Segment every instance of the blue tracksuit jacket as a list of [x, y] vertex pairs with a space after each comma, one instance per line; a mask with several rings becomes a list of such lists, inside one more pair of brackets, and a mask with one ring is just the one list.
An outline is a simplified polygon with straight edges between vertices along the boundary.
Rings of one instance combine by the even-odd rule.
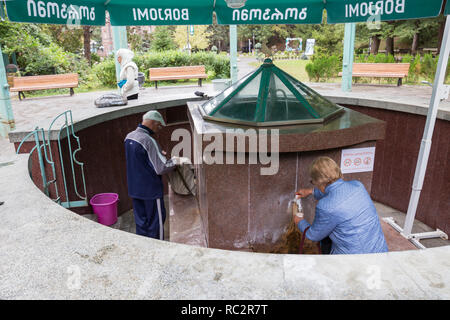
[[159, 199], [163, 198], [163, 185], [161, 175], [175, 169], [175, 165], [171, 160], [167, 160], [164, 155], [162, 155], [160, 147], [156, 141], [152, 136], [155, 132], [140, 123], [136, 130], [129, 133], [125, 140], [125, 148], [127, 172], [128, 193], [130, 197], [134, 199], [149, 200]]

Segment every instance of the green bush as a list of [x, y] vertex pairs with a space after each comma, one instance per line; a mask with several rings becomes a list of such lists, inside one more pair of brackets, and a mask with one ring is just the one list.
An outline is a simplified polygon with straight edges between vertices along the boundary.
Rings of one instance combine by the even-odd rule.
[[93, 66], [92, 71], [100, 82], [101, 83], [106, 86], [113, 87], [117, 86], [116, 85], [117, 80], [116, 82], [115, 62], [114, 58], [111, 57]]
[[415, 55], [417, 56], [413, 57], [411, 55], [407, 55], [403, 57], [402, 62], [405, 63], [410, 63], [410, 66], [408, 74], [408, 80], [412, 82], [417, 82], [419, 79], [421, 64], [421, 59], [420, 55]]
[[432, 82], [434, 79], [438, 62], [438, 57], [434, 58], [431, 54], [425, 54], [423, 57], [422, 62], [421, 60], [420, 74], [426, 78], [427, 80]]
[[338, 74], [341, 68], [342, 62], [338, 56], [334, 55], [330, 56], [320, 55], [313, 58], [312, 62], [308, 63], [305, 68], [306, 71], [310, 80], [314, 80], [318, 82], [322, 79], [326, 80], [330, 78], [337, 77]]

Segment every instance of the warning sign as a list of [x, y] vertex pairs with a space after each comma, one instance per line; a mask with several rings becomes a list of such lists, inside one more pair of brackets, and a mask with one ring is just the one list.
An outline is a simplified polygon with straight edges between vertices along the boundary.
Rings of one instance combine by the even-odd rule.
[[368, 148], [346, 149], [342, 149], [341, 162], [341, 170], [343, 174], [350, 173], [362, 172], [366, 172], [373, 171], [373, 167], [375, 155], [375, 147], [370, 147]]

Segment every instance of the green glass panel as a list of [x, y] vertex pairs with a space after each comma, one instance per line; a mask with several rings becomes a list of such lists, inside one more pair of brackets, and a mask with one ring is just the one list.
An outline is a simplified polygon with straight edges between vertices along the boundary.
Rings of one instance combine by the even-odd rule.
[[275, 66], [270, 59], [266, 59], [258, 69], [202, 105], [206, 115], [223, 121], [234, 120], [230, 122], [242, 121], [258, 123], [275, 122], [321, 120], [338, 111], [340, 107], [326, 99], [310, 88]]
[[279, 78], [271, 74], [267, 100], [266, 103], [267, 103], [265, 115], [265, 121], [278, 121], [299, 120], [314, 119], [314, 118], [303, 105]]
[[289, 74], [285, 73], [287, 79], [308, 102], [319, 115], [319, 116], [323, 118], [338, 110], [340, 108], [336, 104], [325, 98], [318, 93], [312, 89], [291, 76]]
[[375, 0], [327, 0], [326, 6], [327, 14], [327, 23], [369, 22], [380, 21], [398, 20], [420, 18], [434, 17], [439, 15], [442, 6], [443, 0], [383, 0], [379, 1]]
[[252, 80], [242, 89], [235, 95], [221, 108], [214, 114], [215, 117], [219, 117], [239, 120], [248, 121], [254, 121], [256, 111], [257, 101], [258, 95], [257, 94], [259, 89], [262, 73], [260, 73]]
[[206, 113], [212, 115], [216, 110], [216, 109], [221, 107], [221, 104], [227, 103], [240, 89], [242, 87], [246, 84], [247, 81], [251, 81], [251, 78], [255, 76], [254, 72], [248, 74], [241, 79], [237, 82], [223, 91], [219, 94], [210, 100], [203, 104], [203, 108]]

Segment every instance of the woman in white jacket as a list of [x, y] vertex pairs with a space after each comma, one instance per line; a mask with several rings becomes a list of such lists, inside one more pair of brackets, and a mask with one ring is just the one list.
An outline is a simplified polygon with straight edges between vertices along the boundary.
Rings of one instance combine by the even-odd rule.
[[[134, 54], [131, 50], [122, 48], [118, 50], [116, 54], [117, 60], [121, 66], [120, 79], [119, 86], [121, 91], [121, 95], [128, 100], [137, 99], [139, 90], [138, 75], [138, 68], [136, 64], [132, 61]], [[126, 80], [126, 82], [123, 81]]]

